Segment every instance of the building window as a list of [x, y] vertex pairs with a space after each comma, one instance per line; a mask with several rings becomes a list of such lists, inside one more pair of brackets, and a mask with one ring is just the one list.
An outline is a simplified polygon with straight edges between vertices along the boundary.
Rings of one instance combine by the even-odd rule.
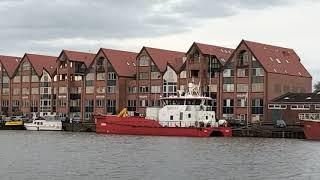
[[15, 107], [19, 107], [20, 105], [20, 101], [18, 100], [13, 100], [12, 102], [12, 106]]
[[320, 104], [316, 104], [315, 106], [315, 110], [320, 110]]
[[139, 74], [139, 78], [140, 80], [147, 79], [148, 79], [148, 73], [146, 72], [140, 72]]
[[22, 64], [22, 68], [23, 72], [25, 69], [26, 71], [31, 69], [31, 66], [29, 62], [25, 62]]
[[139, 103], [140, 107], [147, 107], [148, 105], [148, 100], [140, 100]]
[[151, 93], [160, 93], [161, 89], [161, 87], [159, 86], [151, 86]]
[[59, 94], [66, 94], [67, 92], [67, 87], [59, 87]]
[[165, 97], [174, 96], [177, 94], [177, 83], [175, 82], [168, 82], [165, 80], [164, 79], [163, 86], [163, 94]]
[[150, 100], [150, 106], [153, 107], [160, 107], [160, 100]]
[[291, 110], [310, 110], [310, 105], [291, 105]]
[[110, 113], [115, 114], [116, 112], [116, 100], [107, 100], [107, 113]]
[[148, 93], [149, 91], [149, 87], [147, 86], [140, 86], [139, 88], [139, 92], [142, 93]]
[[225, 114], [233, 114], [233, 109], [234, 103], [233, 99], [225, 99], [223, 100], [223, 104], [222, 113]]
[[89, 73], [86, 75], [86, 79], [87, 81], [92, 80], [93, 82], [94, 78], [94, 73]]
[[232, 69], [225, 69], [223, 72], [223, 77], [234, 77], [234, 70]]
[[83, 79], [81, 75], [75, 75], [74, 77], [74, 81], [82, 81]]
[[19, 95], [21, 90], [20, 88], [13, 88], [13, 95]]
[[30, 94], [29, 88], [22, 88], [22, 93], [23, 95], [27, 95]]
[[2, 100], [2, 107], [8, 107], [9, 105], [9, 101], [7, 100]]
[[97, 80], [105, 80], [105, 73], [97, 73]]
[[2, 95], [9, 95], [10, 89], [8, 88], [2, 88]]
[[108, 72], [108, 80], [116, 80], [117, 76], [116, 78], [116, 73], [114, 72]]
[[223, 84], [223, 91], [226, 92], [234, 92], [234, 84]]
[[248, 92], [248, 84], [237, 84], [237, 92]]
[[30, 80], [30, 76], [22, 76], [22, 82], [28, 82], [29, 84]]
[[240, 52], [238, 56], [238, 61], [237, 65], [240, 66], [244, 66], [248, 65], [249, 61], [249, 55], [247, 51], [244, 50]]
[[151, 79], [161, 79], [161, 75], [160, 72], [151, 72]]
[[247, 77], [248, 75], [248, 70], [246, 69], [237, 69], [237, 77]]
[[252, 76], [264, 76], [264, 72], [263, 68], [252, 68]]
[[128, 111], [136, 111], [136, 100], [128, 100], [127, 105]]
[[149, 66], [149, 57], [147, 56], [141, 56], [139, 60], [139, 66]]
[[34, 74], [31, 78], [31, 82], [39, 82], [39, 77], [35, 75]]
[[264, 83], [253, 83], [252, 86], [252, 92], [264, 92]]
[[199, 78], [199, 70], [191, 70], [190, 73], [190, 77], [193, 78]]
[[94, 86], [89, 86], [87, 87], [86, 88], [86, 93], [89, 94], [93, 94], [94, 92]]
[[156, 65], [152, 62], [151, 63], [151, 72], [159, 72], [159, 71]]
[[105, 87], [97, 87], [97, 89], [96, 90], [98, 94], [106, 93], [105, 92]]
[[247, 99], [245, 98], [238, 98], [237, 101], [237, 107], [247, 107]]
[[115, 93], [116, 91], [116, 86], [107, 86], [107, 93]]
[[268, 109], [287, 109], [287, 105], [275, 104], [269, 104], [268, 107]]
[[264, 106], [263, 103], [263, 99], [253, 99], [252, 102], [252, 114], [263, 114], [263, 109], [264, 111], [263, 106]]
[[96, 99], [96, 106], [99, 107], [105, 107], [105, 101], [106, 100], [102, 99], [98, 98], [100, 99]]
[[[39, 94], [39, 88], [32, 88], [31, 90], [31, 94], [35, 94], [33, 95]], [[47, 89], [47, 88], [46, 87], [46, 89]], [[47, 94], [47, 93], [46, 92], [46, 94]]]
[[128, 93], [137, 93], [137, 87], [128, 87]]
[[[8, 76], [3, 76], [2, 78], [2, 82], [5, 83], [9, 83], [10, 80]], [[20, 81], [20, 77], [19, 75], [19, 79]]]

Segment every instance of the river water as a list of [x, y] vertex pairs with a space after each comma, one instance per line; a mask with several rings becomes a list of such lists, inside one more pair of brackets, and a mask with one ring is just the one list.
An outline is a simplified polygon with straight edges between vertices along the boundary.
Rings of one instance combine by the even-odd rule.
[[147, 180], [183, 180], [192, 179], [196, 180], [209, 179], [320, 179], [320, 142], [294, 139], [234, 138], [193, 138], [130, 136], [108, 135], [98, 135], [94, 133], [48, 132], [14, 131], [0, 131], [0, 180], [10, 179], [14, 180], [25, 179], [35, 180], [39, 179], [70, 180], [94, 179]]

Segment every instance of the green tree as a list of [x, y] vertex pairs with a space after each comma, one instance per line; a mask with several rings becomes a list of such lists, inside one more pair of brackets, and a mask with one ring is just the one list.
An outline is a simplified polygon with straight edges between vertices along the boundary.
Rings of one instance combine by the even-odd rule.
[[315, 92], [316, 91], [320, 91], [320, 81], [317, 81], [314, 85]]

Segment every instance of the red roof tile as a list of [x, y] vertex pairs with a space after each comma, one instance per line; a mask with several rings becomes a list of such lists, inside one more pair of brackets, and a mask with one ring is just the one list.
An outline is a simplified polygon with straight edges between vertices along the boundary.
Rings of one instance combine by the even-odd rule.
[[42, 55], [34, 54], [28, 54], [28, 52], [25, 56], [29, 61], [36, 72], [38, 76], [41, 76], [43, 72], [43, 70], [45, 70], [52, 76], [54, 73], [56, 69], [56, 61], [57, 57], [51, 56]]
[[274, 73], [285, 74], [290, 75], [297, 76], [312, 77], [309, 73], [301, 63], [300, 60], [299, 56], [297, 55], [293, 49], [286, 48], [270, 45], [254, 42], [243, 40], [243, 41], [252, 52], [255, 57], [261, 64], [264, 67], [267, 72]]
[[[168, 64], [172, 65], [174, 67], [179, 68], [179, 66], [182, 66], [183, 62], [183, 57], [185, 57], [185, 53], [183, 52], [173, 51], [153, 48], [147, 47], [142, 48], [145, 49], [152, 59], [156, 65], [159, 69], [160, 72], [165, 72]], [[176, 69], [174, 70], [178, 71], [181, 69]]]
[[81, 52], [67, 50], [63, 50], [63, 54], [64, 52], [65, 54], [70, 61], [84, 62], [87, 68], [88, 67], [89, 67], [94, 59], [96, 54]]
[[233, 53], [234, 49], [219, 46], [204, 44], [195, 42], [194, 44], [198, 47], [202, 54], [208, 55], [212, 55], [217, 57], [223, 65], [224, 64], [225, 64], [227, 60], [228, 60], [232, 53]]
[[112, 65], [119, 76], [133, 77], [136, 73], [136, 59], [137, 53], [133, 52], [123, 51], [119, 50], [107, 49], [101, 48], [102, 51], [106, 57]]
[[12, 78], [15, 72], [19, 65], [21, 59], [20, 57], [6, 56], [0, 55], [0, 61], [5, 69], [9, 77]]

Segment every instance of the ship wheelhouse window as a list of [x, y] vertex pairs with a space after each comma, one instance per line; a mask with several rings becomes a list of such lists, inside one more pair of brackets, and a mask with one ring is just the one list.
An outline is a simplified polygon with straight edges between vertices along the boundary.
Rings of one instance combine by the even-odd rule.
[[201, 104], [201, 100], [199, 99], [187, 99], [186, 102], [187, 105], [200, 105]]
[[191, 113], [189, 113], [188, 116], [188, 118], [191, 118]]
[[173, 120], [173, 116], [171, 114], [170, 119], [171, 120]]

